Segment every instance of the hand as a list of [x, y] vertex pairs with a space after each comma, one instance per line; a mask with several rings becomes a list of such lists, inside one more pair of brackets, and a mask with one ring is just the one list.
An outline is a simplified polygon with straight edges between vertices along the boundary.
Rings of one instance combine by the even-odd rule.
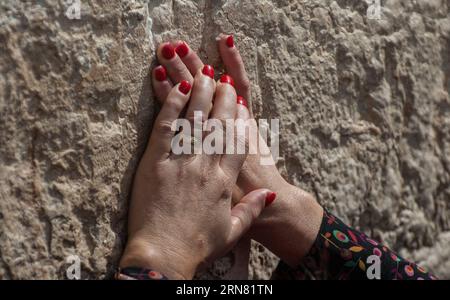
[[[258, 144], [258, 153], [254, 155], [248, 155], [238, 178], [237, 185], [238, 189], [235, 189], [234, 196], [237, 200], [248, 191], [264, 186], [277, 193], [277, 201], [265, 210], [254, 224], [249, 234], [253, 238], [261, 243], [287, 263], [293, 266], [298, 265], [303, 257], [308, 253], [317, 236], [323, 216], [323, 209], [316, 201], [313, 196], [299, 188], [288, 183], [279, 173], [274, 161], [270, 164], [261, 165], [262, 153], [266, 154], [271, 152], [265, 142], [260, 136]], [[237, 92], [250, 102], [251, 96], [251, 84], [248, 78], [243, 61], [235, 44], [230, 41], [233, 37], [221, 34], [218, 40], [220, 54], [229, 75], [235, 79]], [[269, 158], [264, 154], [264, 159]], [[253, 116], [250, 109], [251, 119]]]
[[259, 215], [265, 206], [266, 197], [271, 194], [266, 188], [253, 191], [242, 198], [239, 203], [231, 209], [232, 190], [246, 155], [176, 155], [171, 152], [172, 140], [175, 134], [170, 125], [178, 118], [189, 101], [187, 111], [208, 109], [208, 114], [214, 98], [214, 108], [211, 113], [211, 117], [220, 120], [248, 119], [250, 113], [244, 106], [236, 104], [236, 91], [229, 83], [214, 82], [211, 68], [207, 67], [201, 69], [191, 81], [193, 83], [192, 92], [190, 82], [183, 81], [173, 86], [167, 81], [156, 89], [160, 92], [167, 93], [165, 102], [156, 120], [149, 143], [140, 163], [134, 180], [129, 214], [128, 235], [128, 242], [120, 263], [121, 268], [135, 266], [157, 270], [172, 279], [188, 279], [192, 278], [198, 266], [220, 256], [232, 247], [249, 228], [254, 219]]
[[[254, 155], [248, 155], [238, 178], [237, 184], [233, 192], [234, 203], [245, 194], [255, 189], [266, 187], [277, 193], [277, 201], [265, 210], [252, 227], [250, 236], [264, 245], [291, 265], [296, 265], [309, 250], [313, 243], [319, 230], [323, 212], [321, 207], [310, 194], [288, 183], [279, 173], [274, 163], [270, 165], [260, 165], [261, 151]], [[195, 70], [203, 67], [203, 63], [195, 52], [183, 40], [173, 43], [166, 43], [161, 45], [158, 50], [158, 59], [162, 66], [155, 68], [153, 75], [153, 84], [157, 98], [161, 103], [165, 103], [168, 92], [174, 83], [184, 80], [191, 80]], [[251, 103], [246, 101], [251, 99], [251, 85], [247, 75], [243, 61], [235, 44], [232, 36], [220, 35], [218, 41], [219, 50], [228, 74], [233, 78], [237, 94], [245, 98], [240, 102], [249, 107], [251, 116]], [[175, 48], [178, 55], [169, 58], [164, 56], [164, 48]], [[262, 141], [259, 145], [264, 154], [270, 152], [266, 144]], [[201, 107], [207, 115], [213, 107]], [[186, 115], [191, 116], [193, 112], [188, 110]]]

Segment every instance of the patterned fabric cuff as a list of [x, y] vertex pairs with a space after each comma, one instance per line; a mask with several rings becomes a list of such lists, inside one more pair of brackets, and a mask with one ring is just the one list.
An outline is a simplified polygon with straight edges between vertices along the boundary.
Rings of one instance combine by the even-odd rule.
[[[324, 215], [319, 234], [315, 243], [307, 256], [304, 260], [304, 264], [317, 278], [342, 279], [356, 279], [409, 280], [413, 280], [436, 279], [430, 274], [424, 269], [414, 263], [404, 259], [384, 245], [370, 238], [364, 234], [348, 226], [338, 218], [324, 209]], [[379, 265], [378, 268], [372, 267], [376, 261]], [[377, 268], [380, 272], [375, 272]]]
[[120, 269], [120, 267], [116, 273], [115, 278], [117, 280], [168, 280], [168, 278], [162, 274], [156, 271], [149, 269], [137, 267], [128, 267]]
[[388, 280], [430, 280], [437, 279], [423, 268], [412, 262], [406, 260], [384, 245], [379, 243], [360, 232], [348, 226], [338, 218], [325, 210], [320, 230], [316, 239], [309, 253], [303, 260], [302, 264], [295, 268], [291, 268], [286, 264], [281, 261], [276, 271], [277, 275], [272, 279], [318, 279], [361, 280], [375, 279]]

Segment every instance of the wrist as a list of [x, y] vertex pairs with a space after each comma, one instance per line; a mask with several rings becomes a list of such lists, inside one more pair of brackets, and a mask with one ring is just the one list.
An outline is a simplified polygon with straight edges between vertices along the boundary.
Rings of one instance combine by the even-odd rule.
[[129, 240], [120, 261], [119, 266], [120, 268], [133, 267], [147, 268], [158, 272], [170, 279], [175, 280], [188, 280], [192, 279], [200, 262], [193, 258], [189, 258], [170, 249], [161, 249], [155, 245], [151, 245], [147, 242], [134, 237], [133, 239]]
[[254, 239], [261, 243], [287, 263], [292, 266], [297, 266], [305, 255], [307, 255], [316, 239], [319, 231], [323, 216], [323, 209], [317, 202], [312, 195], [295, 186], [285, 182], [276, 190], [277, 198], [273, 204], [265, 210], [264, 214], [255, 225], [252, 231]]

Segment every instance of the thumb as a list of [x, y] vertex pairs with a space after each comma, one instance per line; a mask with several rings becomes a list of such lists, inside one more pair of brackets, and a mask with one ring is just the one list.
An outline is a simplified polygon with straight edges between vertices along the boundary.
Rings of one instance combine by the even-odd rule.
[[270, 204], [274, 201], [276, 197], [275, 193], [269, 190], [265, 189], [260, 189], [251, 192], [243, 197], [236, 206], [233, 207], [231, 211], [231, 231], [228, 239], [228, 243], [230, 247], [237, 243], [242, 236], [249, 230], [252, 224], [258, 217], [262, 212], [266, 206]]

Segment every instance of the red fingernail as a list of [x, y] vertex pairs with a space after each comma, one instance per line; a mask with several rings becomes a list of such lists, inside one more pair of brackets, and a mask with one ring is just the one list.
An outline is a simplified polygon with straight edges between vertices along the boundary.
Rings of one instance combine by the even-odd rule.
[[237, 99], [237, 103], [243, 105], [248, 108], [248, 103], [246, 99], [241, 96], [238, 96]]
[[214, 79], [214, 69], [213, 67], [209, 65], [205, 65], [202, 70], [202, 73], [207, 76], [208, 76], [213, 79]]
[[183, 42], [177, 46], [175, 50], [179, 57], [182, 58], [186, 56], [188, 54], [189, 50], [189, 49], [186, 43], [184, 42]]
[[226, 44], [229, 48], [233, 48], [234, 46], [234, 38], [231, 34], [226, 40]]
[[165, 81], [167, 78], [167, 74], [166, 70], [164, 66], [158, 66], [155, 70], [155, 76], [156, 80], [162, 82], [160, 81]]
[[276, 194], [275, 192], [270, 192], [266, 195], [265, 206], [266, 207], [267, 207], [272, 204], [274, 200], [275, 200], [277, 195]]
[[187, 81], [182, 81], [179, 86], [179, 91], [184, 94], [186, 95], [190, 92], [191, 88], [191, 84]]
[[170, 44], [166, 44], [162, 49], [162, 54], [164, 58], [168, 60], [172, 59], [175, 55], [175, 51], [174, 47]]
[[223, 83], [227, 83], [233, 86], [234, 88], [234, 81], [232, 77], [228, 75], [222, 75], [221, 79], [220, 77], [220, 82]]

